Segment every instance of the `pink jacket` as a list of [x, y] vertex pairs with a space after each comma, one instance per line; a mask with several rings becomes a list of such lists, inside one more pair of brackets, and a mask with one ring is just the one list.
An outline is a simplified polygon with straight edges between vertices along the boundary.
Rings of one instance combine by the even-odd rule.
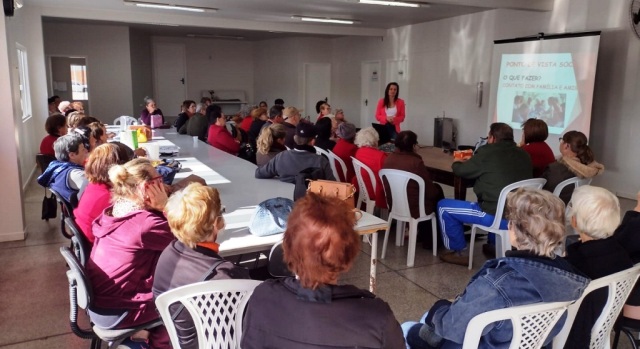
[[[396, 104], [397, 112], [394, 121], [396, 132], [401, 132], [400, 125], [405, 119], [405, 104], [402, 99], [398, 98], [395, 103]], [[375, 116], [379, 123], [383, 125], [387, 124], [387, 119], [384, 102], [384, 98], [381, 98], [377, 105], [376, 112]]]

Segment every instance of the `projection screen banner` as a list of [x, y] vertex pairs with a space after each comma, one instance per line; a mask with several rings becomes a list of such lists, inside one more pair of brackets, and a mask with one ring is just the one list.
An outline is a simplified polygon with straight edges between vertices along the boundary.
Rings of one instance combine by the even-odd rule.
[[[577, 130], [589, 135], [596, 67], [600, 36], [600, 31], [599, 32], [577, 33], [508, 40], [495, 41], [492, 63], [492, 77], [489, 110], [489, 122], [503, 122], [509, 124], [515, 131], [520, 129], [523, 122], [530, 118], [542, 119], [547, 123], [550, 135], [560, 135], [569, 130]], [[549, 137], [550, 144], [558, 144], [557, 137]]]

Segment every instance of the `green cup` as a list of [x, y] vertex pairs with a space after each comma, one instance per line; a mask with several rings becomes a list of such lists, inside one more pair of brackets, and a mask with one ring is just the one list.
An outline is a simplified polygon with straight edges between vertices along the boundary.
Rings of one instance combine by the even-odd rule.
[[137, 130], [132, 130], [131, 133], [132, 140], [133, 150], [136, 150], [138, 147], [138, 143]]

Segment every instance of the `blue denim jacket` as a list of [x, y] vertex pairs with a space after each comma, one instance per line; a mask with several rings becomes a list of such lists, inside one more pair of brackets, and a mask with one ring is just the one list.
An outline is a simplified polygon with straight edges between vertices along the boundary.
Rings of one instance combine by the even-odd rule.
[[[460, 348], [463, 341], [467, 325], [472, 318], [479, 314], [493, 310], [541, 302], [571, 301], [580, 298], [590, 279], [575, 273], [574, 268], [561, 258], [552, 259], [536, 256], [524, 251], [518, 251], [507, 257], [487, 261], [481, 270], [473, 276], [463, 293], [452, 303], [433, 310], [433, 327], [427, 325], [420, 332], [420, 337], [423, 337], [423, 331], [429, 329], [435, 334], [445, 340], [441, 348]], [[479, 348], [508, 348], [512, 335], [512, 326], [510, 321], [501, 321], [490, 325], [484, 329]], [[561, 330], [566, 314], [551, 331], [547, 343]]]

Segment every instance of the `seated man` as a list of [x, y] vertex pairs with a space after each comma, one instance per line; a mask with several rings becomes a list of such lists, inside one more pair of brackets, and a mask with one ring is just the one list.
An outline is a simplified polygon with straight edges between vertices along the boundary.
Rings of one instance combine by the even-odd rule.
[[303, 170], [310, 168], [320, 168], [324, 174], [325, 179], [330, 180], [336, 180], [331, 169], [328, 161], [325, 157], [317, 155], [314, 147], [316, 132], [315, 125], [300, 122], [296, 127], [296, 134], [294, 137], [295, 145], [294, 149], [281, 152], [263, 166], [257, 168], [255, 172], [255, 177], [262, 179], [271, 178], [278, 176], [281, 181], [291, 183], [295, 183], [296, 176]]
[[[591, 279], [596, 279], [616, 273], [632, 267], [633, 263], [627, 252], [612, 235], [620, 221], [620, 210], [618, 198], [606, 189], [592, 186], [582, 186], [574, 190], [570, 203], [569, 218], [572, 226], [578, 233], [581, 240], [567, 246], [565, 259], [577, 269]], [[609, 290], [599, 289], [586, 296], [578, 311], [564, 349], [589, 347], [591, 340], [591, 331], [607, 300]]]
[[[439, 202], [437, 209], [444, 243], [445, 247], [451, 251], [440, 256], [443, 261], [454, 264], [467, 265], [469, 257], [463, 252], [466, 248], [463, 224], [480, 224], [488, 226], [492, 224], [501, 190], [506, 186], [515, 182], [531, 178], [533, 172], [531, 158], [526, 152], [518, 147], [514, 141], [512, 128], [505, 123], [493, 123], [488, 134], [488, 144], [480, 148], [473, 157], [466, 161], [457, 161], [452, 164], [453, 174], [461, 177], [475, 180], [474, 191], [478, 199], [478, 203], [449, 199], [444, 199]], [[507, 220], [501, 220], [501, 229], [507, 229]], [[490, 234], [489, 243], [493, 245], [494, 234]]]
[[87, 184], [87, 180], [84, 171], [84, 164], [88, 156], [88, 151], [85, 146], [83, 137], [77, 133], [73, 132], [60, 137], [54, 142], [54, 147], [55, 155], [57, 160], [52, 161], [42, 175], [39, 176], [37, 180], [39, 184], [45, 187], [49, 187], [61, 195], [67, 202], [71, 202], [72, 194], [77, 194], [79, 190]]

